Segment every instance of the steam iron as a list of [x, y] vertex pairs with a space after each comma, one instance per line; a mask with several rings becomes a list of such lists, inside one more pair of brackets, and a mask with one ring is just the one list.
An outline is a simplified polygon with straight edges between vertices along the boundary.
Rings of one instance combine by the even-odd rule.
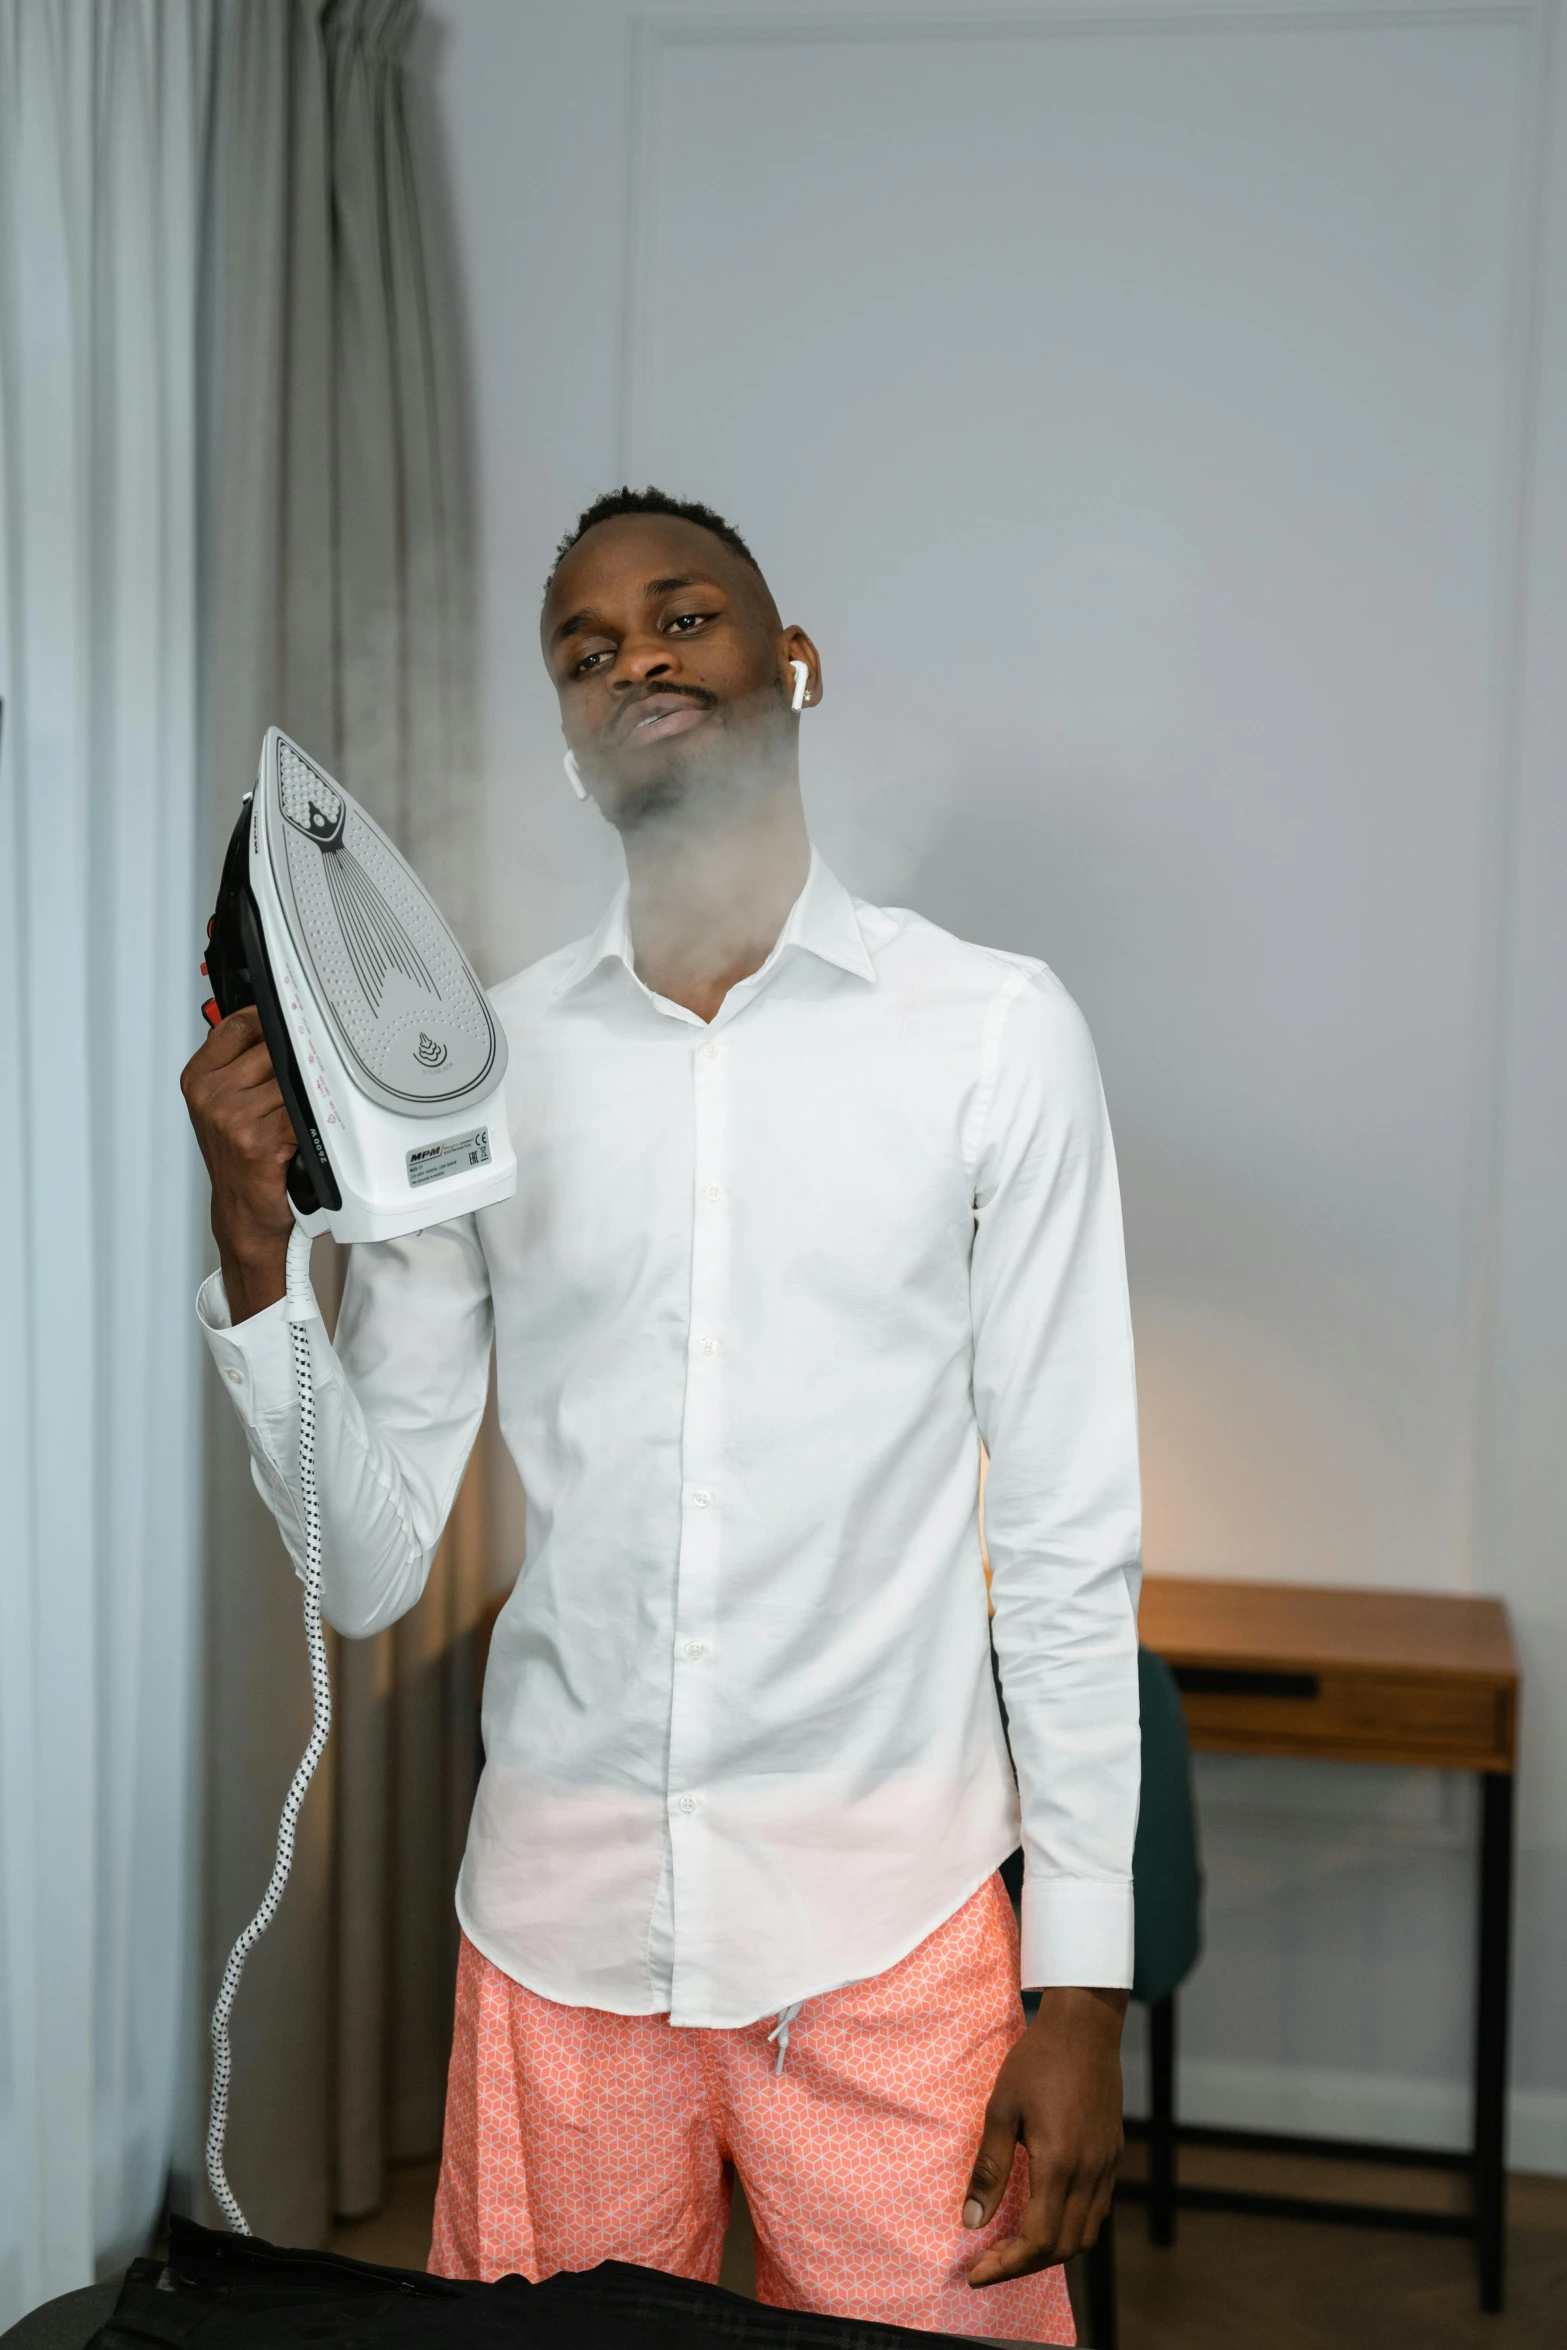
[[388, 1240], [510, 1198], [518, 1181], [504, 1098], [506, 1043], [463, 952], [410, 867], [363, 809], [277, 728], [266, 733], [257, 780], [228, 844], [204, 965], [213, 993], [202, 1009], [211, 1024], [254, 1002], [297, 1145], [286, 1179], [296, 1221], [287, 1252], [285, 1313], [294, 1363], [299, 1424], [299, 1496], [303, 1522], [302, 1607], [313, 1694], [311, 1734], [284, 1801], [271, 1875], [256, 1912], [231, 1946], [210, 2024], [213, 2053], [206, 2159], [211, 2191], [235, 2232], [251, 2232], [225, 2171], [225, 2148], [232, 2070], [230, 2019], [246, 1960], [275, 1917], [290, 1876], [299, 1812], [330, 1733], [332, 1691], [322, 1622], [323, 1534], [315, 1477], [315, 1397], [309, 1330], [318, 1315], [310, 1278], [310, 1236], [329, 1230], [341, 1242]]
[[509, 1198], [518, 1178], [504, 1102], [506, 1040], [461, 949], [411, 868], [368, 814], [294, 743], [274, 727], [265, 736], [258, 777], [229, 842], [208, 942], [209, 1022], [254, 1002], [298, 1145], [286, 1179], [296, 1218], [309, 1234], [329, 1231], [342, 1243], [393, 1238]]

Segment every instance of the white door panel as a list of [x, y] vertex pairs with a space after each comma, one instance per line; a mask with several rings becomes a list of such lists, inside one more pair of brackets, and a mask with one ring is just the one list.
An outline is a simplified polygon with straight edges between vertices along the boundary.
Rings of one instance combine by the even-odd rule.
[[644, 56], [628, 369], [627, 472], [716, 502], [753, 534], [776, 588], [823, 644], [828, 698], [807, 736], [813, 822], [847, 875], [973, 935], [1046, 956], [1083, 1001], [1099, 1042], [1123, 1157], [1142, 1369], [1152, 1565], [1421, 1582], [1459, 1580], [1466, 1569], [1470, 1249], [1465, 1219], [1489, 942], [1499, 578], [1506, 578], [1517, 363], [1512, 334], [1525, 43], [1515, 23], [1217, 30], [1057, 36], [650, 38]]

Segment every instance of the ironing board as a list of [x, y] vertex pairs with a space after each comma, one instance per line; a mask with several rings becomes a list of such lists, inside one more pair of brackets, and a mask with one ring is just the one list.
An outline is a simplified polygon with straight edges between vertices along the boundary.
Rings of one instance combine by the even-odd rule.
[[[491, 2285], [454, 2281], [209, 2231], [177, 2218], [171, 2220], [169, 2261], [138, 2260], [125, 2275], [44, 2304], [0, 2338], [4, 2350], [169, 2350], [199, 2331], [202, 2350], [359, 2350], [372, 2335], [378, 2350], [912, 2350], [958, 2350], [959, 2337], [768, 2307], [715, 2287], [616, 2262], [532, 2284], [515, 2276]], [[1022, 2345], [992, 2344], [992, 2350], [1024, 2350]]]
[[123, 2272], [88, 2287], [67, 2293], [39, 2306], [0, 2335], [0, 2350], [85, 2350], [85, 2346], [111, 2318], [124, 2281]]

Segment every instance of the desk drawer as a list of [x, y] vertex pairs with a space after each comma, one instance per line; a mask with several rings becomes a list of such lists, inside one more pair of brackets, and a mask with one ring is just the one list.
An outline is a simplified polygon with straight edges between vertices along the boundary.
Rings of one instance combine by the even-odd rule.
[[1193, 1746], [1208, 1750], [1310, 1755], [1336, 1759], [1415, 1763], [1466, 1770], [1511, 1769], [1513, 1760], [1513, 1691], [1492, 1682], [1455, 1675], [1382, 1674], [1326, 1670], [1313, 1672], [1183, 1665], [1172, 1658]]

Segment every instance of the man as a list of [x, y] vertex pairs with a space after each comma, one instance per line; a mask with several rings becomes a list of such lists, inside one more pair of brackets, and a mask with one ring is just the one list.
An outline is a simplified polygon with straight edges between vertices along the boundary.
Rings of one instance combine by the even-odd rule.
[[[594, 934], [497, 989], [520, 1187], [509, 1204], [353, 1255], [334, 1350], [312, 1324], [328, 1617], [347, 1635], [375, 1632], [415, 1603], [480, 1421], [493, 1336], [501, 1422], [529, 1499], [527, 1557], [494, 1637], [483, 1709], [486, 1761], [458, 1893], [463, 1944], [433, 2265], [453, 2274], [547, 2273], [611, 2258], [716, 2276], [734, 2168], [751, 2202], [763, 2299], [922, 2327], [1057, 2342], [1074, 2338], [1059, 2262], [1096, 2235], [1120, 2150], [1119, 2038], [1131, 1965], [1130, 1863], [1140, 1778], [1134, 1634], [1139, 1528], [1132, 1356], [1114, 1159], [1092, 1049], [1078, 1011], [1043, 964], [960, 943], [909, 913], [856, 903], [812, 853], [800, 805], [792, 664], [805, 664], [807, 710], [823, 691], [816, 647], [780, 615], [745, 542], [715, 513], [650, 492], [607, 497], [580, 518], [547, 585], [541, 631], [575, 771], [624, 842], [629, 880]], [[227, 1019], [190, 1063], [184, 1088], [211, 1175], [220, 1265], [200, 1309], [248, 1431], [258, 1485], [300, 1558], [293, 1375], [282, 1311], [291, 1133], [252, 1014]], [[1021, 1981], [1042, 1995], [1024, 2031], [1016, 1927], [996, 1870], [1020, 1839], [1025, 1849]], [[995, 1694], [977, 1508], [982, 1441], [996, 1650], [1010, 1721], [1011, 1761]]]

